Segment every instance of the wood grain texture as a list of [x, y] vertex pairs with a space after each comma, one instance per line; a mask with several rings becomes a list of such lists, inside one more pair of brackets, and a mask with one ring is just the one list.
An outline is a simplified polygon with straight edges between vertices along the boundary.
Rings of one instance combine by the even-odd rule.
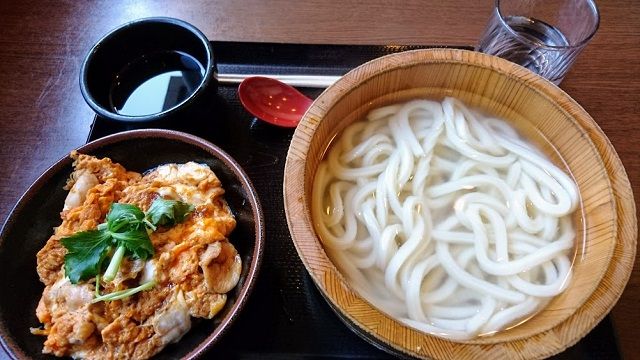
[[[616, 192], [630, 194], [630, 186], [621, 175], [614, 189], [608, 173], [620, 171], [621, 167], [607, 169], [605, 159], [615, 164], [617, 155], [591, 117], [565, 93], [549, 83], [506, 61], [473, 52], [453, 50], [425, 50], [392, 55], [364, 64], [346, 75], [321, 95], [307, 112], [292, 140], [285, 170], [284, 189], [286, 215], [294, 242], [305, 265], [323, 293], [346, 318], [372, 337], [395, 349], [416, 357], [441, 359], [476, 358], [542, 358], [558, 353], [579, 340], [607, 314], [621, 293], [632, 269], [629, 254], [635, 254], [637, 225], [633, 217], [624, 217], [618, 207], [635, 207], [632, 198], [616, 198]], [[441, 99], [446, 96], [454, 96], [469, 105], [508, 120], [552, 157], [556, 151], [567, 164], [580, 190], [583, 211], [576, 223], [585, 223], [584, 233], [578, 230], [572, 280], [565, 292], [555, 298], [539, 313], [521, 325], [488, 337], [457, 343], [426, 335], [403, 325], [372, 306], [352, 289], [327, 256], [314, 230], [310, 204], [312, 192], [324, 190], [313, 188], [313, 177], [326, 149], [341, 130], [355, 121], [362, 120], [371, 109], [419, 98]], [[626, 251], [612, 258], [616, 244], [624, 247]], [[611, 268], [620, 269], [617, 273], [604, 274]]]
[[[0, 127], [0, 168], [5, 171], [0, 186], [0, 222], [4, 222], [11, 208], [33, 180], [50, 165], [86, 140], [93, 114], [81, 97], [78, 85], [78, 73], [83, 56], [102, 35], [123, 22], [146, 16], [175, 16], [193, 23], [212, 39], [219, 40], [357, 44], [474, 44], [485, 25], [493, 2], [489, 0], [473, 1], [328, 0], [324, 1], [197, 0], [186, 2], [164, 0], [62, 1], [7, 0], [0, 2]], [[638, 122], [640, 104], [637, 100], [640, 89], [640, 2], [632, 0], [598, 1], [601, 12], [601, 26], [593, 41], [586, 48], [561, 85], [595, 120], [616, 149], [632, 183], [633, 192], [640, 195], [640, 126]], [[627, 359], [640, 353], [640, 343], [635, 339], [636, 328], [640, 320], [640, 270], [636, 266], [625, 291], [612, 313], [620, 345]], [[624, 216], [638, 217], [632, 208], [625, 208]]]

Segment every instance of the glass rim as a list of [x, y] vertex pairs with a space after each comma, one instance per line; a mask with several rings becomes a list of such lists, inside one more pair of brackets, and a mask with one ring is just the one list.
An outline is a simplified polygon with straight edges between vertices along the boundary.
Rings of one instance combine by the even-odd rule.
[[538, 40], [531, 39], [522, 35], [513, 29], [505, 20], [500, 8], [500, 4], [501, 0], [495, 0], [494, 7], [499, 19], [500, 23], [508, 30], [511, 35], [524, 42], [533, 43], [539, 47], [557, 50], [577, 48], [586, 45], [593, 37], [599, 28], [600, 20], [600, 12], [594, 0], [585, 0], [591, 7], [595, 16], [595, 25], [590, 33], [578, 42], [576, 44], [562, 45], [550, 45]]

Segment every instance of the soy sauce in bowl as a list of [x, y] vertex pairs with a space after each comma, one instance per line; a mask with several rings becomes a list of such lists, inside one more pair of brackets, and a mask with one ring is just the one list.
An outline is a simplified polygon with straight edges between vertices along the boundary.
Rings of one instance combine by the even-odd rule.
[[130, 116], [143, 116], [163, 112], [181, 104], [195, 91], [202, 82], [205, 72], [203, 65], [191, 55], [180, 51], [162, 51], [143, 56], [125, 67], [120, 73], [115, 76], [111, 87], [109, 99], [112, 109], [119, 114]]

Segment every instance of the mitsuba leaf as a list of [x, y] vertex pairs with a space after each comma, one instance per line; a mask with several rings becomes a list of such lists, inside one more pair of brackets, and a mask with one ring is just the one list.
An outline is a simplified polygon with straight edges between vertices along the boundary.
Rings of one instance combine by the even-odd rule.
[[107, 213], [106, 219], [108, 226], [110, 232], [123, 232], [130, 231], [133, 227], [137, 227], [145, 217], [144, 213], [137, 206], [129, 204], [117, 203], [113, 203], [108, 214]]
[[79, 232], [71, 236], [61, 239], [61, 243], [69, 250], [65, 256], [65, 275], [70, 278], [71, 283], [75, 284], [79, 282], [96, 276], [101, 271], [100, 267], [109, 250], [112, 240], [111, 236], [108, 231], [93, 230], [87, 231]]
[[154, 249], [145, 227], [141, 224], [139, 227], [125, 232], [117, 233], [112, 233], [111, 235], [116, 241], [119, 246], [124, 246], [128, 252], [134, 255], [134, 257], [144, 260], [152, 257], [154, 253]]
[[194, 209], [193, 205], [183, 202], [175, 200], [167, 200], [159, 197], [154, 200], [146, 214], [147, 219], [155, 226], [171, 226], [183, 222], [186, 218]]

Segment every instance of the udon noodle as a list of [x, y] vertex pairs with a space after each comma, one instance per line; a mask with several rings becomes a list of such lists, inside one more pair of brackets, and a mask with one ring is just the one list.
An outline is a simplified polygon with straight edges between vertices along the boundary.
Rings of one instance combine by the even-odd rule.
[[570, 279], [571, 258], [575, 234], [571, 217], [579, 202], [579, 193], [573, 180], [530, 144], [521, 139], [515, 129], [502, 120], [481, 115], [451, 97], [441, 102], [419, 100], [375, 109], [368, 114], [367, 119], [348, 126], [332, 146], [319, 166], [313, 185], [312, 212], [316, 229], [329, 256], [356, 291], [375, 306], [406, 324], [419, 330], [447, 338], [461, 340], [494, 333], [527, 319], [565, 289]]

